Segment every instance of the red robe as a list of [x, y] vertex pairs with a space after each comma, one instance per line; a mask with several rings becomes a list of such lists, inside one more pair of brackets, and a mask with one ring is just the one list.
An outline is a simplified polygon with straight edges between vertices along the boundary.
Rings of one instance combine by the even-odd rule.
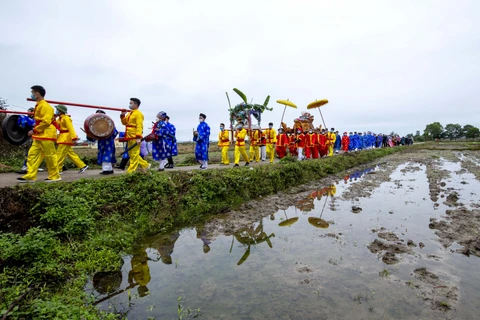
[[323, 134], [317, 134], [319, 145], [319, 153], [320, 157], [323, 157], [327, 155], [327, 144], [326, 146], [327, 140], [327, 135]]
[[304, 137], [306, 138], [305, 149], [305, 155], [307, 159], [310, 158], [318, 158], [318, 155], [317, 148], [315, 148], [315, 146], [317, 143], [317, 134], [313, 133], [309, 133]]
[[342, 148], [342, 149], [344, 152], [348, 152], [348, 148], [350, 140], [348, 135], [344, 135], [342, 138], [341, 142]]
[[302, 133], [296, 136], [296, 140], [298, 140], [297, 144], [296, 142], [296, 147], [299, 148], [305, 148], [305, 135]]
[[284, 158], [286, 155], [286, 149], [289, 144], [289, 139], [285, 133], [282, 133], [277, 135], [277, 141], [276, 150], [277, 154], [280, 159]]
[[291, 157], [292, 156], [297, 156], [298, 154], [296, 149], [295, 136], [294, 134], [290, 134], [288, 137], [289, 145], [289, 149]]

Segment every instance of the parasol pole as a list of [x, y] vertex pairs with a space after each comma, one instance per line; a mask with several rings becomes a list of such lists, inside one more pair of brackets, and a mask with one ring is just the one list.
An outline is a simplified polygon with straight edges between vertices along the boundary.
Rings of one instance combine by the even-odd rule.
[[[114, 111], [125, 112], [129, 112], [130, 110], [125, 109], [117, 108], [102, 106], [98, 106], [83, 104], [67, 102], [56, 101], [52, 100], [44, 100], [47, 102], [53, 104], [60, 104], [72, 106], [88, 108], [99, 109], [109, 110]], [[27, 98], [27, 102], [28, 101], [36, 102], [37, 101], [30, 98]]]
[[[280, 127], [282, 125], [284, 116], [286, 110], [287, 104], [286, 106], [285, 104], [284, 109], [281, 120]], [[286, 100], [289, 101], [289, 99]]]
[[319, 106], [318, 109], [320, 113], [324, 127], [326, 128], [324, 129], [327, 129], [327, 125], [326, 127], [325, 123], [321, 110]]

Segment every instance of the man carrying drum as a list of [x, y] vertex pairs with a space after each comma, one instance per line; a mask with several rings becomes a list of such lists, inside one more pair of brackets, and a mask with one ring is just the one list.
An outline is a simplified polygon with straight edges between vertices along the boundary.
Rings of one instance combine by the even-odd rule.
[[[67, 107], [64, 105], [57, 105], [55, 107], [57, 111], [58, 119], [56, 122], [58, 126], [59, 133], [57, 137], [57, 148], [58, 168], [61, 169], [67, 156], [68, 156], [73, 163], [80, 169], [78, 173], [81, 174], [85, 172], [89, 168], [78, 156], [72, 149], [73, 144], [78, 140], [76, 133], [73, 126], [72, 121], [69, 115], [67, 115]], [[63, 173], [60, 169], [59, 172], [61, 174]]]
[[130, 112], [126, 113], [122, 112], [120, 116], [122, 124], [126, 126], [125, 133], [125, 140], [127, 140], [128, 152], [130, 159], [130, 164], [127, 170], [127, 173], [135, 172], [139, 165], [142, 169], [149, 169], [151, 165], [146, 161], [140, 157], [140, 145], [142, 141], [143, 129], [143, 125], [144, 117], [142, 113], [138, 110], [141, 102], [138, 98], [131, 98], [129, 105]]
[[31, 87], [31, 98], [37, 101], [34, 111], [35, 127], [27, 133], [32, 137], [33, 141], [32, 145], [28, 153], [27, 164], [27, 174], [17, 179], [20, 182], [32, 182], [36, 181], [38, 168], [45, 157], [45, 159], [48, 171], [48, 178], [44, 181], [48, 182], [59, 181], [61, 180], [58, 170], [57, 156], [55, 148], [56, 134], [56, 128], [52, 123], [54, 119], [54, 110], [44, 99], [46, 91], [42, 86], [38, 85]]

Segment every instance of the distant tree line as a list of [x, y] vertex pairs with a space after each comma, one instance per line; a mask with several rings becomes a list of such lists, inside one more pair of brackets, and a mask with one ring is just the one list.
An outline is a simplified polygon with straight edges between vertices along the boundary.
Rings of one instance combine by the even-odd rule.
[[474, 140], [480, 138], [480, 129], [472, 125], [468, 124], [463, 126], [463, 127], [459, 124], [447, 124], [445, 127], [438, 122], [436, 122], [426, 125], [426, 126], [422, 135], [418, 129], [415, 134], [416, 135], [410, 134], [406, 136], [413, 136], [415, 141], [423, 141], [428, 140], [443, 139], [456, 140], [464, 138], [468, 140]]

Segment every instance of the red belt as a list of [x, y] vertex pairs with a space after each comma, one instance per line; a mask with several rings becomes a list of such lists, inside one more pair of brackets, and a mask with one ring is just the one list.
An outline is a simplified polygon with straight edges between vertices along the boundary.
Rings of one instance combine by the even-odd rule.
[[130, 125], [126, 125], [126, 127], [132, 127], [136, 128], [136, 126]]
[[69, 133], [69, 131], [67, 130], [60, 130], [60, 133]]
[[228, 142], [231, 140], [227, 139], [222, 139], [221, 142]]
[[244, 139], [237, 139], [237, 142], [243, 142], [246, 140]]

